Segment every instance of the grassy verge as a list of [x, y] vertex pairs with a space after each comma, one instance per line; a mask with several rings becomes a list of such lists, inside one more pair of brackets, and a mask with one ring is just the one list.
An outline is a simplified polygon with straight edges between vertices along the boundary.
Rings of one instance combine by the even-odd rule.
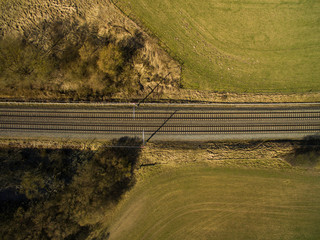
[[320, 170], [320, 145], [318, 136], [309, 136], [302, 140], [294, 140], [246, 141], [233, 141], [199, 142], [155, 142], [149, 143], [144, 149], [139, 162], [144, 165], [169, 165], [173, 166], [182, 164], [198, 162], [214, 164], [214, 166], [233, 167], [261, 168], [274, 169], [291, 168], [291, 165], [308, 169], [316, 168]]
[[169, 166], [153, 167], [154, 170], [143, 174], [144, 180], [140, 181], [120, 206], [110, 230], [110, 239], [229, 239], [318, 239], [320, 232], [318, 226], [320, 219], [320, 190], [319, 186], [320, 176], [293, 171], [260, 170], [217, 168], [210, 165], [197, 163], [193, 164], [182, 165], [178, 168]]
[[316, 1], [277, 1], [267, 0], [263, 2], [254, 0], [245, 2], [239, 1], [202, 1], [178, 0], [174, 1], [162, 0], [147, 1], [143, 0], [130, 1], [126, 0], [116, 0], [116, 4], [130, 16], [138, 20], [160, 39], [172, 53], [180, 59], [183, 64], [183, 72], [182, 85], [186, 88], [232, 92], [274, 92], [289, 93], [314, 92], [320, 90], [319, 67], [320, 52], [319, 50], [320, 32], [318, 27], [320, 3]]

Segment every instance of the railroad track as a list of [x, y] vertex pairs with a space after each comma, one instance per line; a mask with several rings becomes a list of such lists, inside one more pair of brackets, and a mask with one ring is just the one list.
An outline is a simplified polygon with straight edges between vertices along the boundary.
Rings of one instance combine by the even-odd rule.
[[[31, 118], [29, 117], [38, 118], [52, 118], [75, 119], [107, 119], [114, 120], [112, 119], [133, 120], [131, 119], [140, 120], [167, 119], [173, 112], [141, 112], [133, 113], [132, 111], [122, 112], [81, 112], [59, 111], [18, 111], [2, 111], [0, 116], [3, 118], [7, 117], [10, 118]], [[214, 111], [208, 112], [188, 112], [178, 111], [172, 119], [173, 120], [181, 120], [210, 119], [208, 120], [217, 119], [268, 119], [277, 118], [290, 119], [292, 118], [299, 119], [303, 118], [308, 119], [320, 119], [320, 111], [278, 111], [270, 112], [270, 111], [238, 112]]]
[[[190, 136], [194, 135], [210, 137], [211, 136], [233, 134], [244, 135], [253, 134], [257, 137], [259, 134], [280, 135], [285, 136], [292, 133], [301, 135], [302, 136], [316, 134], [320, 134], [320, 109], [301, 109], [279, 110], [272, 108], [267, 110], [255, 109], [250, 111], [233, 109], [225, 110], [214, 109], [196, 110], [179, 110], [173, 115], [174, 110], [169, 109], [158, 111], [154, 109], [144, 109], [134, 110], [130, 108], [119, 111], [111, 110], [79, 110], [69, 109], [61, 110], [0, 108], [0, 136], [20, 133], [25, 134], [36, 135], [40, 133], [45, 134], [67, 135], [71, 137], [75, 134], [85, 137], [98, 135], [108, 137], [125, 135], [128, 136], [139, 136], [143, 133], [150, 135], [158, 130], [157, 135], [168, 136], [172, 135], [179, 136], [183, 139], [186, 135]], [[159, 128], [166, 120], [168, 120], [163, 127]], [[167, 119], [171, 116], [170, 120]]]

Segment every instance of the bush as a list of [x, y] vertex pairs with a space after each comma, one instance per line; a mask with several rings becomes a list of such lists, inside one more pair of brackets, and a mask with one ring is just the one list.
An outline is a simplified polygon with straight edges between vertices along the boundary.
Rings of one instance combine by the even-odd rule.
[[109, 45], [102, 48], [99, 53], [99, 59], [97, 63], [99, 67], [100, 70], [105, 73], [112, 77], [113, 77], [117, 76], [120, 72], [124, 61], [123, 55], [121, 51], [118, 47], [111, 43]]

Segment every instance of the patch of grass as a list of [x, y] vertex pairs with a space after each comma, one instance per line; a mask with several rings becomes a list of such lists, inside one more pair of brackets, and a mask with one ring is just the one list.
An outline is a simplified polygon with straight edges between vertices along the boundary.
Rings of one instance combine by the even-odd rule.
[[149, 143], [143, 150], [143, 154], [141, 155], [140, 164], [163, 164], [178, 165], [182, 163], [205, 162], [219, 166], [238, 167], [263, 168], [275, 169], [291, 167], [288, 163], [288, 158], [295, 155], [296, 149], [300, 148], [300, 145], [304, 143], [299, 141], [240, 141], [192, 142], [163, 142], [162, 141]]
[[146, 174], [144, 180], [140, 181], [121, 205], [110, 228], [110, 239], [118, 240], [123, 239], [158, 239], [253, 239], [318, 239], [320, 235], [318, 224], [320, 220], [320, 175], [313, 176], [306, 173], [291, 171], [259, 170], [216, 168], [203, 164], [187, 164], [176, 168], [168, 167], [152, 167], [153, 170]]
[[275, 1], [271, 0], [259, 1], [255, 0], [245, 1], [229, 1], [216, 0], [205, 1], [177, 0], [173, 1], [165, 0], [155, 0], [151, 1], [141, 0], [116, 0], [116, 4], [130, 16], [138, 20], [160, 39], [174, 55], [178, 57], [183, 64], [183, 75], [182, 84], [184, 88], [233, 92], [267, 92], [288, 93], [315, 92], [320, 90], [320, 50], [320, 37], [319, 20], [320, 2], [315, 0], [303, 1]]

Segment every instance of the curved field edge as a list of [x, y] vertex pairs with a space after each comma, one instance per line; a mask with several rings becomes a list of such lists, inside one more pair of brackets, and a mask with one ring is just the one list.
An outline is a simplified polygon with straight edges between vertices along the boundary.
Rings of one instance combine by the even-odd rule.
[[137, 19], [164, 43], [172, 53], [183, 61], [183, 73], [182, 84], [184, 88], [232, 92], [271, 93], [297, 93], [316, 92], [320, 91], [319, 68], [320, 51], [319, 50], [320, 32], [318, 27], [319, 19], [320, 3], [316, 1], [282, 1], [278, 2], [269, 0], [263, 2], [253, 1], [246, 2], [222, 1], [172, 1], [118, 0], [115, 4], [133, 18]]
[[319, 239], [320, 231], [317, 224], [320, 220], [320, 198], [319, 176], [290, 170], [264, 170], [219, 168], [204, 164], [186, 164], [179, 167], [155, 167], [147, 173], [143, 174], [143, 177], [120, 205], [110, 228], [110, 239], [217, 239]]

